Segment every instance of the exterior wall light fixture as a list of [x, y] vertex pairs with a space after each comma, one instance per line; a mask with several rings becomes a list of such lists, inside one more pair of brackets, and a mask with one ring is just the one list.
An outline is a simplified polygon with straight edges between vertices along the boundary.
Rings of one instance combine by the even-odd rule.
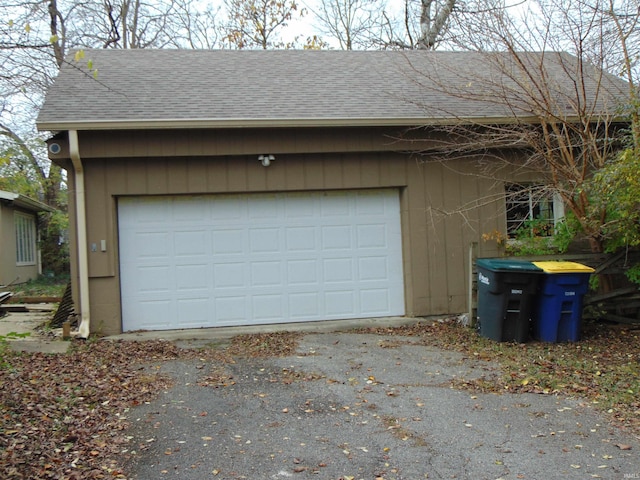
[[271, 162], [275, 160], [275, 156], [271, 154], [267, 154], [263, 155], [259, 155], [257, 159], [261, 162], [264, 167], [268, 167], [271, 163]]

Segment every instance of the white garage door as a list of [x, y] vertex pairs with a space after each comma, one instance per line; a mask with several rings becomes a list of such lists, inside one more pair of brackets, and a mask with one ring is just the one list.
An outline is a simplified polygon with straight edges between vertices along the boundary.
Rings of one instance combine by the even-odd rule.
[[191, 328], [390, 316], [404, 314], [404, 296], [402, 266], [399, 197], [396, 190], [321, 193], [298, 193], [202, 196], [140, 197], [119, 199], [120, 268], [123, 330]]

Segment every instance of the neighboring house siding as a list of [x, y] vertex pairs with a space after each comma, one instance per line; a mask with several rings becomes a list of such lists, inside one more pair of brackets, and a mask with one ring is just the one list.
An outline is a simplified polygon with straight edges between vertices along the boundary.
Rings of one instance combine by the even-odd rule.
[[15, 235], [13, 225], [13, 209], [3, 204], [0, 204], [0, 284], [5, 285], [12, 281], [15, 276], [11, 278], [15, 273]]
[[[458, 174], [457, 171], [473, 172], [473, 162], [454, 162], [445, 166], [438, 162], [422, 162], [412, 155], [380, 151], [349, 153], [281, 154], [297, 142], [288, 143], [291, 136], [280, 134], [280, 146], [256, 147], [261, 153], [272, 153], [277, 157], [269, 168], [261, 167], [256, 155], [224, 156], [95, 158], [85, 159], [88, 237], [89, 245], [97, 244], [97, 251], [89, 251], [89, 264], [92, 328], [106, 334], [118, 333], [121, 329], [117, 239], [117, 200], [118, 196], [297, 191], [311, 191], [371, 188], [395, 188], [400, 192], [406, 312], [410, 317], [462, 312], [466, 310], [469, 244], [478, 240], [482, 233], [496, 229], [504, 230], [504, 215], [502, 202], [495, 202], [465, 212], [447, 214], [490, 194], [499, 196], [502, 186], [492, 180], [482, 180], [479, 176]], [[157, 148], [142, 135], [130, 144], [116, 144], [110, 154], [129, 153], [130, 147], [142, 153]], [[338, 134], [333, 144], [311, 140], [305, 149], [349, 150], [353, 145]], [[357, 147], [363, 149], [377, 148], [390, 139], [377, 135], [377, 140]], [[219, 152], [235, 148], [237, 137], [229, 145], [218, 145]], [[107, 240], [107, 252], [100, 251], [100, 240]]]
[[[2, 205], [0, 208], [0, 285], [6, 285], [12, 283], [23, 283], [38, 276], [38, 270], [37, 251], [35, 248], [35, 239], [36, 231], [35, 216], [32, 212], [20, 211], [8, 205]], [[16, 217], [19, 217], [18, 223], [24, 226], [31, 223], [33, 229], [22, 239], [28, 239], [29, 235], [34, 235], [28, 243], [32, 248], [26, 249], [28, 244], [23, 244], [22, 252], [28, 256], [21, 257], [23, 261], [19, 261], [16, 230]]]

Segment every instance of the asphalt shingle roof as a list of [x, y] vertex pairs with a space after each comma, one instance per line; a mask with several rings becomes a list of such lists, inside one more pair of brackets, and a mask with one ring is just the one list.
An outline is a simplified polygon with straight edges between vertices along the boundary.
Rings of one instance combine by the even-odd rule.
[[[313, 51], [303, 50], [244, 51], [232, 50], [203, 51], [185, 50], [102, 50], [85, 50], [85, 60], [74, 62], [73, 51], [49, 91], [37, 121], [40, 130], [177, 127], [367, 125], [416, 125], [456, 118], [497, 120], [512, 117], [513, 106], [494, 101], [497, 86], [506, 85], [513, 89], [515, 78], [505, 79], [488, 65], [484, 55], [470, 52]], [[534, 63], [544, 59], [550, 78], [555, 80], [559, 90], [574, 88], [570, 67], [575, 58], [565, 54], [527, 54], [527, 58]], [[515, 107], [517, 115], [530, 116], [529, 107], [520, 105]], [[587, 89], [596, 92], [600, 81], [596, 75]], [[87, 69], [88, 58], [98, 72], [96, 79]], [[620, 85], [610, 76], [606, 76], [611, 84]], [[604, 109], [602, 96], [597, 100]], [[469, 95], [459, 94], [465, 88]]]

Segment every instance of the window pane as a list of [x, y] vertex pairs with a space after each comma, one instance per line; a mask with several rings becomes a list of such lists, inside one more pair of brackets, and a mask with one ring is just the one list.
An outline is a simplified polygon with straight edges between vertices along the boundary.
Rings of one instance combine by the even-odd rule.
[[554, 229], [554, 214], [553, 199], [548, 190], [540, 186], [521, 184], [505, 184], [507, 233], [509, 237], [515, 237], [518, 230], [526, 227], [531, 230], [527, 233], [533, 236], [548, 236], [553, 235]]
[[35, 264], [36, 254], [36, 232], [35, 219], [34, 217], [19, 213], [15, 213], [16, 246], [17, 264], [20, 265], [31, 265]]

